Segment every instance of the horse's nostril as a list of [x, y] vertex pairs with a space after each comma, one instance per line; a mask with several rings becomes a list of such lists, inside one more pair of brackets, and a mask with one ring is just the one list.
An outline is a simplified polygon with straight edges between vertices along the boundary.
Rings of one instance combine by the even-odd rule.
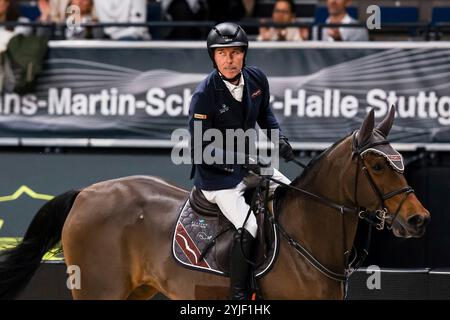
[[420, 227], [424, 225], [425, 221], [424, 217], [421, 217], [423, 216], [417, 214], [408, 219], [408, 224], [415, 227]]

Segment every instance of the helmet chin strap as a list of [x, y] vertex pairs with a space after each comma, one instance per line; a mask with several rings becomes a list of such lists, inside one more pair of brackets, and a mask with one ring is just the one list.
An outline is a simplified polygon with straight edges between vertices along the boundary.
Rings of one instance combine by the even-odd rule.
[[240, 71], [237, 75], [232, 78], [226, 78], [219, 70], [218, 72], [219, 74], [222, 79], [231, 83], [232, 83], [240, 79], [242, 71]]

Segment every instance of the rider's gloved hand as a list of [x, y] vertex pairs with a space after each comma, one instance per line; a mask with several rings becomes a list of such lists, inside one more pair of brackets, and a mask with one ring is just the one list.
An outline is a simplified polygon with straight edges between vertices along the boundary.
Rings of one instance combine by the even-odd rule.
[[293, 152], [293, 150], [286, 137], [282, 136], [281, 135], [279, 142], [279, 153], [281, 157], [285, 159], [285, 161], [289, 161], [293, 160], [295, 156]]

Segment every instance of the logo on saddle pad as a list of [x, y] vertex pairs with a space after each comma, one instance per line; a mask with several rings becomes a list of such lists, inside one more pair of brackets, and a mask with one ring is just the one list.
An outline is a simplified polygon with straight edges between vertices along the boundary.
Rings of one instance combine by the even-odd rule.
[[193, 221], [191, 222], [191, 226], [194, 227], [200, 228], [202, 229], [206, 229], [208, 226], [208, 224], [204, 222], [206, 221], [203, 219], [199, 219], [201, 220]]
[[208, 235], [204, 232], [199, 232], [196, 237], [198, 240], [203, 241], [208, 241], [212, 239], [212, 235]]

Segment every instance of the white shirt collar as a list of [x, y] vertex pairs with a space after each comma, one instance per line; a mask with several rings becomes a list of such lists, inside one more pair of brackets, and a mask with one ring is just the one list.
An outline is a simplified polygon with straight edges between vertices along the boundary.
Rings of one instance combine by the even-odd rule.
[[241, 71], [241, 76], [238, 84], [236, 85], [222, 79], [227, 87], [231, 94], [237, 101], [242, 102], [243, 92], [244, 84], [244, 80], [242, 72]]

